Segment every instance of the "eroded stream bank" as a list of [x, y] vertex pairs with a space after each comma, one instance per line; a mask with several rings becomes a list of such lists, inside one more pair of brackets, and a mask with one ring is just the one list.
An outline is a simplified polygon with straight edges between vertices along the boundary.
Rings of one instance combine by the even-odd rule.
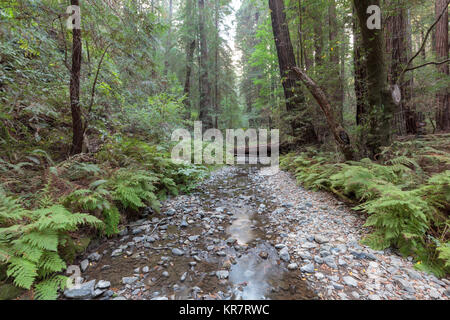
[[[290, 257], [284, 245], [275, 243], [278, 236], [270, 230], [267, 214], [274, 211], [277, 207], [268, 191], [260, 187], [261, 178], [257, 167], [239, 166], [220, 170], [212, 174], [210, 178], [201, 185], [195, 193], [178, 197], [167, 201], [159, 214], [153, 214], [129, 226], [118, 239], [103, 243], [81, 263], [86, 290], [75, 292], [78, 298], [119, 299], [295, 299], [315, 299], [316, 295], [308, 289], [305, 280], [296, 265], [289, 265]], [[66, 290], [66, 298], [75, 296]], [[104, 280], [99, 287], [98, 280]]]

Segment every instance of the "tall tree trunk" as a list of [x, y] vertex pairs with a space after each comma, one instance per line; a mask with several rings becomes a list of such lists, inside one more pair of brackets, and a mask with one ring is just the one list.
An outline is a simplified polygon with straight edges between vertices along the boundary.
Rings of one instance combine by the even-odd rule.
[[219, 98], [220, 100], [219, 91], [219, 84], [218, 86], [219, 80], [219, 36], [219, 0], [215, 0], [215, 22], [216, 32], [215, 55], [215, 73], [214, 86], [215, 84], [214, 93], [214, 128], [218, 129], [219, 102], [220, 104]]
[[[408, 61], [408, 55], [411, 54], [412, 48], [409, 47], [410, 43], [408, 40], [408, 25], [409, 27], [407, 8], [406, 10], [404, 0], [391, 0], [386, 3], [390, 5], [391, 13], [386, 19], [386, 50], [390, 57], [388, 77], [389, 84], [393, 86], [397, 83], [399, 77]], [[402, 100], [396, 111], [400, 116], [401, 121], [397, 121], [398, 125], [397, 131], [400, 133], [415, 134], [417, 130], [416, 127], [416, 118], [415, 113], [411, 105], [412, 85], [412, 80], [410, 79], [401, 84], [401, 90]]]
[[169, 18], [168, 23], [169, 27], [167, 36], [166, 45], [166, 50], [164, 66], [164, 76], [168, 77], [167, 76], [169, 67], [169, 53], [171, 49], [172, 45], [171, 33], [172, 29], [172, 25], [173, 7], [173, 0], [169, 0]]
[[191, 76], [193, 63], [193, 59], [196, 45], [196, 41], [194, 38], [188, 46], [187, 44], [186, 61], [186, 75], [184, 89], [184, 93], [186, 96], [186, 100], [185, 98], [184, 103], [188, 110], [190, 110], [191, 106]]
[[297, 140], [298, 143], [317, 143], [317, 137], [312, 124], [306, 117], [305, 107], [305, 98], [300, 87], [296, 81], [297, 77], [292, 68], [296, 65], [294, 52], [290, 37], [288, 26], [286, 19], [285, 9], [283, 0], [269, 0], [269, 7], [271, 11], [272, 28], [277, 51], [280, 73], [282, 80], [286, 102], [286, 107], [293, 135]]
[[[83, 128], [82, 115], [80, 101], [80, 73], [81, 69], [82, 47], [81, 30], [73, 28], [73, 33], [72, 66], [70, 82], [70, 97], [72, 120], [73, 136], [70, 154], [73, 155], [81, 153], [83, 145]], [[79, 0], [71, 0], [71, 5], [79, 6]]]
[[[448, 8], [447, 10], [436, 26], [435, 38], [436, 55], [439, 62], [449, 58], [448, 26]], [[449, 88], [443, 88], [437, 95], [437, 108], [436, 119], [437, 129], [440, 131], [450, 131], [450, 105]], [[439, 16], [447, 4], [447, 0], [436, 0], [436, 16]], [[448, 78], [449, 72], [449, 67], [448, 63], [438, 65], [438, 71], [447, 76]]]
[[200, 82], [201, 86], [200, 91], [200, 108], [199, 117], [203, 124], [204, 131], [213, 127], [212, 119], [210, 115], [211, 105], [211, 92], [208, 73], [208, 54], [207, 39], [205, 27], [205, 0], [198, 0], [199, 20], [200, 51]]
[[343, 75], [341, 75], [340, 60], [340, 51], [338, 37], [338, 33], [339, 29], [337, 20], [336, 9], [336, 4], [335, 0], [331, 0], [329, 6], [329, 10], [328, 14], [329, 20], [329, 30], [330, 54], [331, 68], [333, 68], [333, 75], [331, 78], [330, 89], [333, 103], [335, 106], [334, 111], [337, 118], [342, 122], [343, 120], [343, 101], [344, 97], [343, 86]]
[[354, 11], [353, 26], [353, 31], [354, 43], [353, 47], [354, 67], [354, 87], [356, 99], [356, 121], [357, 125], [363, 125], [365, 116], [368, 111], [367, 100], [367, 69], [365, 59], [363, 52], [363, 45], [361, 35], [359, 29], [359, 23]]
[[367, 26], [367, 20], [369, 16], [366, 12], [368, 7], [372, 5], [380, 6], [380, 0], [353, 0], [357, 15], [362, 36], [362, 41], [364, 45], [367, 70], [367, 85], [368, 89], [367, 94], [369, 110], [368, 109], [369, 126], [369, 130], [366, 144], [371, 158], [375, 158], [383, 146], [387, 146], [390, 142], [391, 136], [391, 122], [393, 114], [394, 105], [390, 91], [387, 84], [387, 73], [383, 45], [383, 31], [376, 29], [369, 29]]

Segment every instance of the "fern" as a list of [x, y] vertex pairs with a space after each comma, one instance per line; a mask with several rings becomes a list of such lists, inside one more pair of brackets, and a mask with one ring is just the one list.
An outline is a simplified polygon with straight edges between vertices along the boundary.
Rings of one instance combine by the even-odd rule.
[[0, 192], [0, 221], [3, 227], [0, 228], [0, 262], [7, 264], [7, 276], [14, 278], [13, 282], [16, 286], [28, 289], [35, 287], [37, 299], [54, 299], [58, 289], [63, 287], [65, 277], [53, 275], [62, 271], [67, 267], [57, 252], [61, 240], [70, 231], [75, 231], [79, 225], [86, 224], [99, 228], [103, 227], [102, 222], [96, 218], [86, 214], [72, 213], [62, 206], [58, 205], [31, 211], [23, 209], [16, 200]]

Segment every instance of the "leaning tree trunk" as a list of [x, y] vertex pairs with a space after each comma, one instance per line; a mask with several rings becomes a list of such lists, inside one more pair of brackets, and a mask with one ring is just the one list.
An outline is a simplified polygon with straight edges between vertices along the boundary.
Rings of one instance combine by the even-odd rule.
[[387, 81], [387, 73], [383, 45], [383, 31], [376, 29], [369, 29], [367, 25], [367, 20], [370, 16], [366, 13], [368, 7], [372, 5], [380, 6], [380, 0], [353, 0], [356, 11], [358, 17], [360, 30], [362, 35], [362, 40], [364, 47], [365, 58], [367, 70], [367, 97], [369, 109], [367, 115], [369, 129], [366, 144], [369, 151], [369, 156], [373, 159], [380, 153], [381, 147], [386, 146], [390, 143], [391, 137], [391, 123], [394, 109], [394, 105]]
[[[448, 27], [448, 10], [447, 10], [436, 26], [435, 37], [435, 45], [438, 61], [443, 61], [449, 58]], [[440, 131], [450, 131], [450, 100], [448, 88], [443, 88], [437, 95], [437, 110], [436, 117], [437, 129]], [[447, 0], [436, 0], [436, 15], [439, 16], [447, 4]], [[444, 75], [443, 77], [448, 77], [449, 73], [449, 66], [447, 62], [438, 66], [438, 70]]]
[[344, 155], [346, 160], [354, 160], [355, 158], [354, 150], [351, 144], [351, 142], [348, 134], [340, 123], [336, 120], [334, 111], [324, 91], [304, 72], [299, 67], [294, 67], [293, 70], [298, 76], [298, 77], [305, 85], [311, 93], [319, 105], [325, 116], [329, 128], [332, 133], [337, 144]]
[[279, 66], [286, 102], [286, 107], [292, 131], [292, 133], [298, 142], [307, 143], [317, 143], [317, 136], [311, 121], [305, 119], [307, 116], [306, 112], [305, 99], [300, 87], [296, 81], [296, 75], [292, 68], [296, 65], [294, 52], [290, 37], [288, 26], [286, 19], [284, 0], [269, 0], [269, 7], [271, 11], [272, 28], [277, 51]]
[[[72, 120], [73, 136], [70, 154], [73, 155], [81, 153], [83, 145], [83, 128], [82, 115], [80, 103], [80, 76], [82, 52], [81, 30], [74, 28], [73, 33], [72, 67], [70, 82], [70, 97]], [[79, 6], [79, 0], [71, 0], [71, 5]]]

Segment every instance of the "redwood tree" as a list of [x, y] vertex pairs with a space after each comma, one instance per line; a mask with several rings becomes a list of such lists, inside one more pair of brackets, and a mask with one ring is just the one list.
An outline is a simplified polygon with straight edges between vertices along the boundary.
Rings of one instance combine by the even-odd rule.
[[291, 125], [292, 133], [298, 142], [309, 143], [317, 143], [317, 137], [312, 124], [310, 120], [306, 119], [305, 107], [305, 98], [297, 81], [297, 75], [292, 69], [296, 64], [294, 52], [290, 37], [289, 29], [287, 23], [284, 2], [283, 0], [269, 0], [269, 7], [271, 11], [271, 18], [274, 37], [278, 58], [279, 66], [286, 102], [286, 107], [290, 124]]
[[[436, 25], [435, 40], [436, 54], [439, 62], [449, 59], [448, 26], [448, 8], [445, 13]], [[449, 92], [448, 88], [443, 88], [437, 95], [437, 106], [436, 121], [438, 130], [443, 131], [450, 131], [450, 107]], [[436, 0], [436, 16], [439, 17], [444, 8], [448, 6], [448, 0]], [[449, 63], [445, 63], [437, 66], [438, 70], [447, 78], [449, 74]]]
[[[73, 28], [72, 65], [70, 83], [70, 99], [72, 119], [73, 135], [72, 144], [70, 154], [73, 155], [81, 153], [83, 144], [83, 125], [80, 101], [80, 75], [81, 67], [82, 49], [81, 30], [79, 29]], [[79, 6], [79, 0], [71, 0], [71, 5]]]

